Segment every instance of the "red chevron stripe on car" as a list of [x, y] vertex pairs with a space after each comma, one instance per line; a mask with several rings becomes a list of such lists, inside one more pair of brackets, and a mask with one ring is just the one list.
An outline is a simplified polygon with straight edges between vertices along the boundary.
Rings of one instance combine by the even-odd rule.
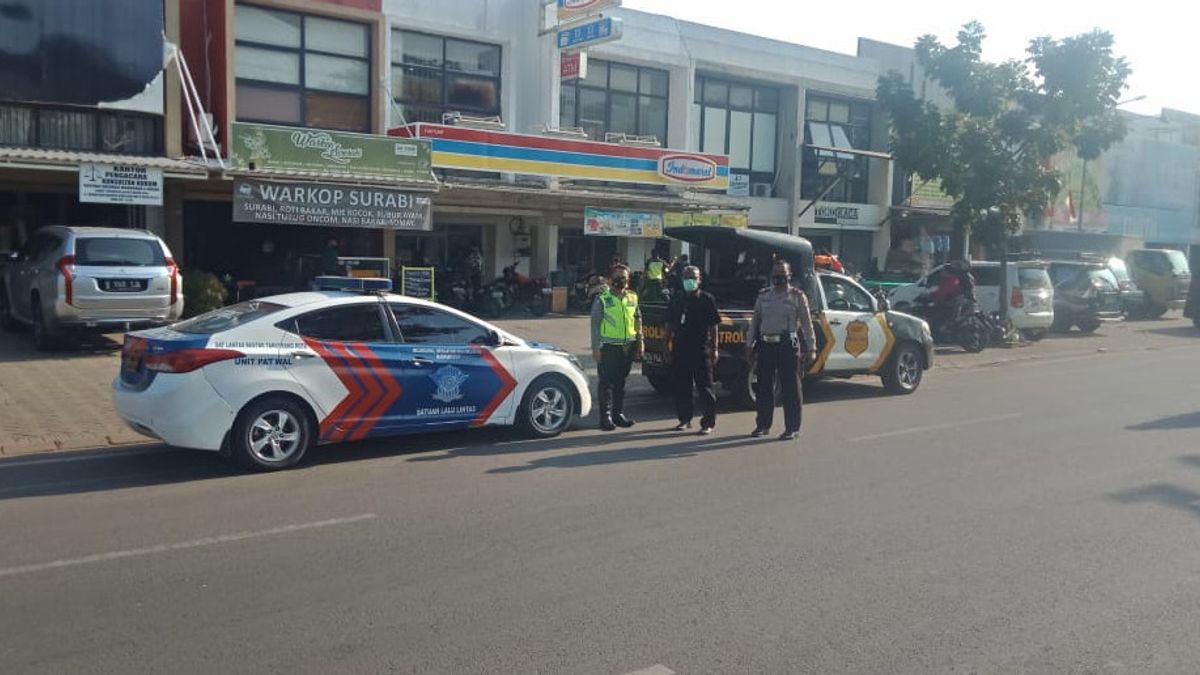
[[330, 437], [331, 441], [340, 441], [351, 440], [352, 429], [364, 419], [365, 414], [380, 397], [383, 391], [383, 387], [377, 380], [365, 362], [360, 359], [349, 343], [335, 343], [331, 346], [344, 355], [349, 366], [349, 372], [357, 377], [359, 386], [354, 404], [339, 422], [338, 427]]
[[338, 424], [355, 404], [361, 395], [361, 389], [358, 383], [348, 369], [341, 367], [342, 359], [334, 353], [322, 342], [309, 338], [303, 338], [305, 343], [316, 352], [327, 364], [347, 390], [347, 394], [319, 424], [320, 437], [324, 440], [330, 439]]
[[383, 389], [382, 395], [377, 404], [370, 409], [364, 416], [363, 422], [350, 436], [349, 440], [356, 441], [365, 438], [377, 424], [384, 412], [391, 408], [395, 401], [399, 399], [402, 393], [402, 388], [389, 369], [385, 367], [374, 352], [366, 344], [355, 344], [354, 347], [368, 367], [381, 381]]
[[476, 427], [485, 424], [495, 411], [508, 397], [516, 387], [516, 381], [511, 375], [489, 350], [480, 346], [474, 346], [475, 351], [485, 360], [501, 382], [501, 389], [492, 400], [479, 414], [470, 425]]

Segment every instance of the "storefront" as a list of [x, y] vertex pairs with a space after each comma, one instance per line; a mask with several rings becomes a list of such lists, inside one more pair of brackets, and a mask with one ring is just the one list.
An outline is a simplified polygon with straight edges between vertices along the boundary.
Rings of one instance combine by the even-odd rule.
[[811, 242], [815, 252], [835, 253], [850, 272], [865, 272], [872, 269], [872, 265], [879, 255], [877, 248], [877, 236], [886, 225], [884, 221], [885, 210], [873, 204], [853, 204], [826, 202], [818, 202], [802, 217], [800, 234]]
[[185, 266], [209, 272], [260, 295], [302, 288], [317, 274], [353, 272], [356, 265], [394, 276], [401, 265], [422, 261], [439, 248], [431, 232], [432, 203], [430, 196], [438, 187], [430, 169], [428, 142], [380, 136], [235, 123], [229, 163], [218, 180], [198, 185], [186, 193], [183, 204]]

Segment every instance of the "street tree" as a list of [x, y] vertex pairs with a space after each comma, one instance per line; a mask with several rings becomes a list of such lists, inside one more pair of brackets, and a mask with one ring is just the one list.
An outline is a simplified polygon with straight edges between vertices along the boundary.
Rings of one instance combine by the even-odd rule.
[[[916, 59], [932, 82], [943, 89], [953, 105], [942, 108], [915, 95], [911, 83], [894, 71], [880, 78], [877, 97], [891, 121], [891, 145], [896, 162], [914, 174], [914, 180], [937, 180], [954, 203], [951, 214], [956, 231], [956, 252], [960, 253], [967, 234], [1001, 253], [1002, 264], [1007, 260], [1007, 237], [1019, 231], [1028, 215], [1041, 213], [1061, 190], [1063, 178], [1050, 161], [1053, 156], [1072, 147], [1083, 160], [1094, 159], [1125, 136], [1125, 125], [1117, 107], [1131, 69], [1125, 59], [1114, 54], [1112, 34], [1099, 30], [1063, 39], [1040, 37], [1029, 42], [1026, 59], [992, 63], [981, 58], [985, 31], [981, 23], [970, 22], [961, 29], [953, 47], [928, 34], [915, 42]], [[1002, 271], [1002, 299], [1008, 298]], [[1000, 302], [1003, 320], [1008, 302]]]

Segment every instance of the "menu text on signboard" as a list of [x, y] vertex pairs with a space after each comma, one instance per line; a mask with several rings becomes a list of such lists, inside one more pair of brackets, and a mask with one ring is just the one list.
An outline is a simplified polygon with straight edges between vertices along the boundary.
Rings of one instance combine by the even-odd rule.
[[233, 213], [235, 222], [267, 223], [402, 230], [430, 230], [432, 202], [428, 194], [373, 187], [316, 183], [299, 183], [240, 180], [235, 183]]

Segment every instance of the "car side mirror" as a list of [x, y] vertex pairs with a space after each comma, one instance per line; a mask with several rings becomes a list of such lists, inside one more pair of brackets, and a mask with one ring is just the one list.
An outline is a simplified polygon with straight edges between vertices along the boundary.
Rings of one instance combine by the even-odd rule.
[[498, 331], [493, 330], [489, 332], [487, 342], [487, 346], [494, 347], [498, 347], [502, 345], [503, 341]]

